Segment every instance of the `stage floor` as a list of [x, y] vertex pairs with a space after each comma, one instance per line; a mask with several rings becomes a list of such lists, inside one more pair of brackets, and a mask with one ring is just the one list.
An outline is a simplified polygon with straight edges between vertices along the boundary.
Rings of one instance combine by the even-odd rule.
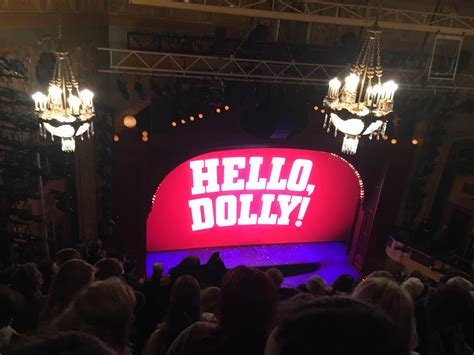
[[218, 251], [227, 268], [232, 268], [239, 265], [254, 266], [264, 266], [290, 264], [305, 263], [319, 263], [321, 266], [317, 271], [305, 274], [290, 277], [286, 277], [284, 282], [286, 285], [295, 286], [305, 282], [308, 278], [314, 274], [321, 275], [330, 285], [340, 274], [349, 274], [358, 280], [359, 274], [353, 266], [349, 263], [348, 258], [345, 254], [346, 245], [342, 242], [329, 242], [325, 243], [316, 243], [273, 245], [247, 246], [219, 248], [212, 248], [188, 250], [155, 252], [147, 253], [147, 275], [151, 274], [153, 262], [161, 262], [165, 268], [165, 272], [176, 265], [185, 257], [189, 255], [193, 255], [199, 257], [202, 264], [206, 263], [211, 254]]

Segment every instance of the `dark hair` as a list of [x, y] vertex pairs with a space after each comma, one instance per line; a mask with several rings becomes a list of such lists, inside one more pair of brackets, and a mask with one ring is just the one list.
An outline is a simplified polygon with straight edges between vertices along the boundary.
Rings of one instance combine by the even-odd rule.
[[391, 280], [393, 280], [393, 274], [387, 271], [383, 270], [378, 270], [372, 272], [364, 278], [366, 279], [375, 278], [385, 278]]
[[406, 351], [400, 346], [400, 340], [396, 328], [386, 316], [373, 307], [348, 297], [322, 297], [311, 303], [303, 303], [300, 308], [282, 320], [270, 338], [265, 353], [271, 355], [275, 354], [286, 355], [296, 354], [301, 355], [340, 355], [353, 354], [376, 355], [405, 355]]
[[62, 265], [53, 279], [49, 295], [44, 309], [40, 317], [42, 321], [47, 321], [54, 318], [67, 308], [75, 295], [92, 281], [93, 281], [94, 269], [92, 266], [83, 260], [74, 259], [66, 262]]
[[105, 258], [100, 260], [95, 264], [96, 270], [96, 280], [104, 280], [111, 277], [120, 277], [123, 273], [123, 269], [122, 265], [118, 259], [114, 258]]
[[355, 281], [353, 277], [351, 275], [347, 274], [342, 274], [331, 284], [332, 288], [334, 292], [339, 292], [347, 294], [351, 293], [355, 285]]
[[31, 299], [34, 295], [38, 293], [41, 288], [42, 284], [42, 274], [38, 269], [35, 263], [28, 263], [17, 266], [12, 276], [11, 281], [11, 287], [15, 290], [22, 294], [26, 299]]
[[199, 320], [200, 316], [200, 304], [201, 300], [199, 283], [193, 276], [185, 275], [178, 278], [173, 287], [171, 292], [169, 310], [165, 320], [164, 329], [168, 337], [172, 341], [186, 328]]
[[70, 248], [66, 248], [59, 250], [56, 254], [56, 258], [57, 264], [59, 267], [67, 261], [75, 259], [81, 259], [81, 255], [80, 254], [76, 249]]
[[132, 289], [118, 278], [110, 278], [103, 281], [96, 281], [81, 291], [72, 304], [57, 321], [57, 327], [62, 330], [75, 330], [87, 332], [96, 336], [110, 346], [119, 351], [123, 351], [127, 348], [128, 344], [131, 326], [134, 318], [133, 313], [135, 305], [135, 296]]
[[277, 288], [271, 278], [262, 271], [243, 266], [239, 266], [227, 272], [223, 280], [221, 288], [221, 296], [218, 315], [220, 321], [220, 325], [225, 333], [231, 336], [239, 336], [259, 337], [266, 335], [272, 325], [278, 300]]
[[66, 332], [58, 332], [28, 337], [22, 337], [20, 341], [9, 348], [4, 354], [8, 355], [81, 355], [85, 354], [90, 355], [115, 355], [116, 353], [94, 336], [88, 334], [77, 332], [70, 331]]
[[15, 292], [5, 285], [0, 285], [0, 328], [4, 327], [10, 324], [11, 320], [15, 315], [18, 305], [16, 296]]

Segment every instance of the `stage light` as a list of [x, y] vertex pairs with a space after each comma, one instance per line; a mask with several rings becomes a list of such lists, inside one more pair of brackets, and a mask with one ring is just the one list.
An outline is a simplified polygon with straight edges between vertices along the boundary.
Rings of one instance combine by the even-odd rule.
[[320, 108], [316, 105], [312, 108], [316, 111], [320, 110], [318, 109]]
[[230, 109], [231, 108], [227, 105], [225, 105], [224, 108], [224, 110], [229, 111]]
[[393, 138], [393, 140], [392, 138], [390, 142], [392, 142], [390, 143], [394, 145], [397, 144], [397, 139]]
[[174, 127], [178, 126], [176, 125], [178, 124], [174, 121], [170, 124]]
[[194, 121], [195, 120], [194, 116], [190, 116], [189, 119], [190, 121]]
[[183, 119], [181, 119], [181, 124], [185, 125], [184, 124], [187, 122]]
[[128, 115], [124, 117], [123, 122], [124, 126], [128, 128], [134, 128], [136, 126], [137, 122], [135, 117], [130, 115]]
[[201, 120], [204, 116], [202, 113], [199, 113], [198, 116]]
[[147, 142], [149, 139], [149, 137], [147, 136], [142, 136], [142, 140], [143, 142]]
[[118, 142], [120, 138], [119, 137], [118, 135], [114, 135], [113, 138], [114, 142]]
[[148, 132], [147, 131], [143, 131], [142, 134], [143, 137], [148, 137]]
[[414, 145], [416, 145], [420, 142], [416, 139], [412, 139], [412, 144]]
[[383, 138], [383, 140], [387, 141], [389, 139], [388, 135], [384, 135]]
[[221, 109], [219, 108], [217, 108], [215, 109], [216, 113], [221, 113]]

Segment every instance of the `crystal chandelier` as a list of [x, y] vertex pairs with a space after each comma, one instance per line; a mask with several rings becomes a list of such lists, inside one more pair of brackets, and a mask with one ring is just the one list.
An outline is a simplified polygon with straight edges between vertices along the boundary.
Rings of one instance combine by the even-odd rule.
[[394, 95], [398, 85], [392, 80], [382, 83], [383, 70], [381, 65], [380, 52], [380, 39], [381, 31], [376, 27], [367, 30], [367, 35], [356, 62], [351, 68], [350, 73], [345, 79], [343, 84], [336, 78], [329, 81], [329, 87], [327, 95], [324, 100], [324, 104], [326, 111], [324, 126], [329, 134], [332, 124], [336, 137], [338, 130], [344, 134], [342, 152], [352, 155], [356, 153], [359, 141], [362, 136], [369, 136], [369, 140], [375, 136], [379, 139], [384, 136], [387, 124], [393, 113]]
[[[35, 103], [35, 110], [40, 121], [40, 133], [45, 138], [48, 131], [54, 141], [55, 136], [61, 138], [63, 152], [73, 152], [75, 149], [75, 139], [79, 137], [82, 139], [86, 133], [88, 138], [93, 134], [93, 124], [92, 119], [94, 116], [93, 93], [87, 89], [80, 91], [78, 83], [75, 78], [68, 57], [68, 53], [60, 49], [55, 53], [56, 59], [53, 76], [50, 81], [47, 95], [37, 91], [32, 97]], [[61, 17], [58, 15], [58, 36], [59, 48], [61, 48], [62, 31], [61, 30]]]

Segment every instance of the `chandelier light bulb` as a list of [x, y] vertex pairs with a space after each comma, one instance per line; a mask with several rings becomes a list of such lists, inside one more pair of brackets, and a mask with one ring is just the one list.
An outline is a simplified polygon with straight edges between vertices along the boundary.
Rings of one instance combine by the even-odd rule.
[[72, 114], [75, 115], [79, 115], [80, 111], [81, 100], [77, 96], [73, 95], [70, 95], [68, 99], [68, 103]]
[[359, 82], [359, 76], [357, 76], [357, 75], [353, 73], [351, 74], [345, 78], [345, 83], [347, 91], [354, 93], [358, 90], [357, 89]]
[[80, 92], [80, 96], [82, 100], [82, 104], [86, 106], [92, 106], [92, 101], [94, 96], [93, 92], [87, 89], [85, 89]]
[[36, 93], [32, 95], [32, 99], [34, 100], [35, 104], [35, 110], [38, 111], [44, 111], [46, 108], [47, 96], [40, 92], [36, 92]]
[[128, 115], [124, 117], [123, 122], [124, 126], [128, 128], [134, 128], [136, 126], [137, 122], [135, 117], [130, 115]]
[[341, 86], [341, 82], [337, 79], [339, 78], [333, 78], [333, 79], [329, 81], [329, 86], [328, 97], [332, 98], [336, 98], [338, 96], [339, 90]]

